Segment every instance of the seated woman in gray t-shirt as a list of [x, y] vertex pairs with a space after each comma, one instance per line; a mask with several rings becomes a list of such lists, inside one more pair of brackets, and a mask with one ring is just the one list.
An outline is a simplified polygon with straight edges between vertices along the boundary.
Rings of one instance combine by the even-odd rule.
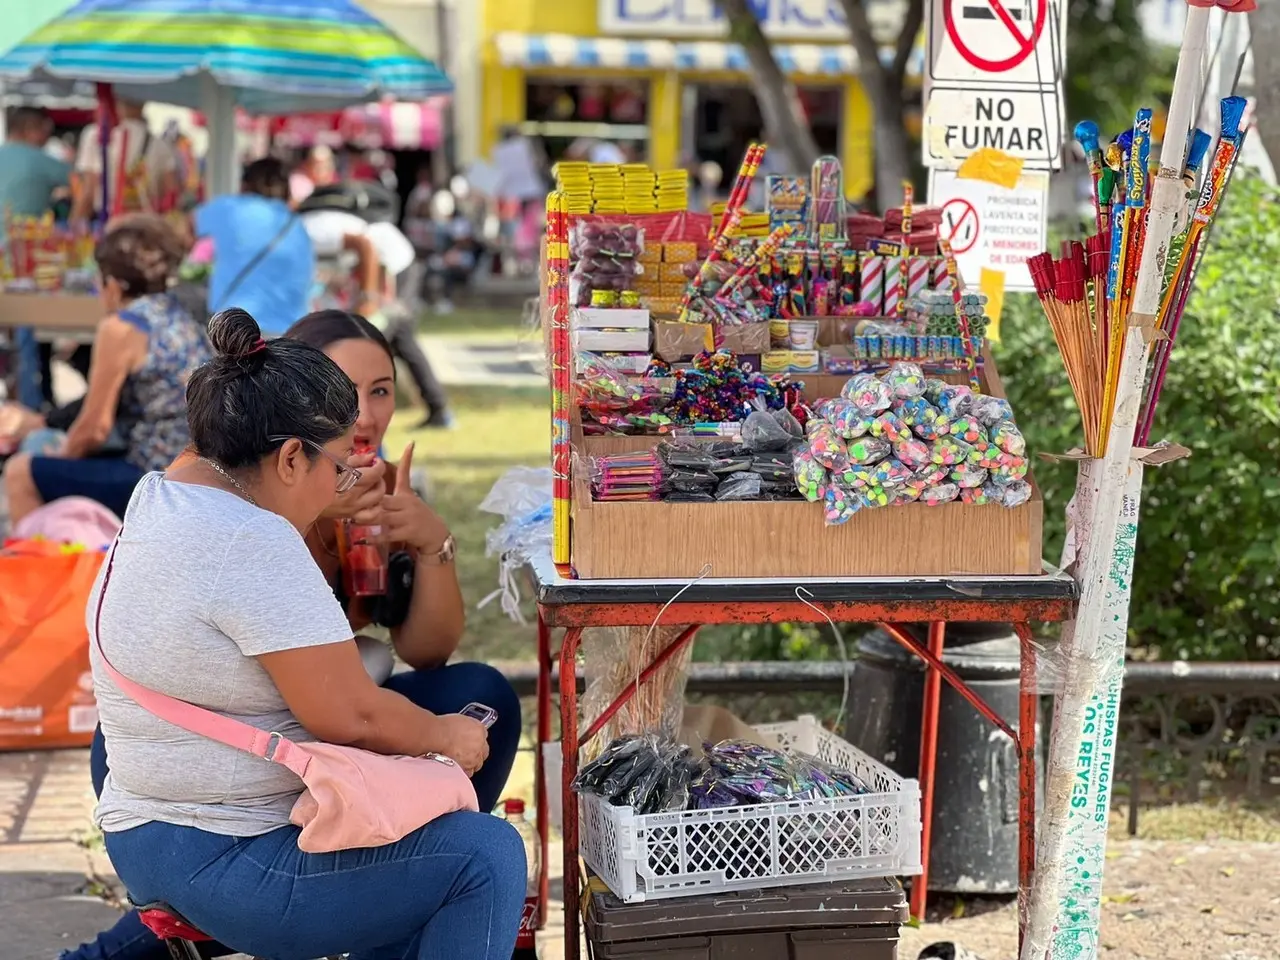
[[[291, 339], [264, 342], [253, 318], [233, 309], [212, 318], [208, 334], [217, 357], [192, 375], [187, 395], [195, 459], [142, 478], [128, 507], [97, 632], [104, 651], [121, 674], [156, 690], [291, 738], [347, 744], [386, 754], [444, 753], [473, 773], [489, 752], [485, 728], [469, 717], [430, 714], [396, 692], [376, 686], [364, 669], [347, 618], [301, 536], [355, 476], [347, 463], [357, 411], [356, 389], [342, 370], [319, 350]], [[115, 869], [136, 902], [164, 901], [226, 946], [254, 955], [301, 958], [335, 955], [492, 960], [510, 957], [524, 900], [525, 871], [522, 841], [511, 826], [484, 813], [449, 813], [392, 845], [330, 854], [303, 854], [288, 814], [303, 785], [285, 769], [176, 728], [138, 706], [112, 683], [94, 651], [94, 679], [110, 766], [96, 815]]]

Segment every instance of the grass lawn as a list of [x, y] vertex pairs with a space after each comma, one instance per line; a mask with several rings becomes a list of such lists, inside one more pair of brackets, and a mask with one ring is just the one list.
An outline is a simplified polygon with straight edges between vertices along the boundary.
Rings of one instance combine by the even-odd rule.
[[[482, 610], [475, 610], [475, 603], [497, 588], [498, 557], [485, 557], [485, 535], [501, 518], [476, 510], [497, 478], [514, 465], [548, 465], [550, 428], [548, 390], [471, 387], [450, 389], [451, 403], [458, 421], [455, 431], [411, 430], [421, 415], [419, 408], [401, 408], [386, 437], [386, 456], [397, 461], [407, 442], [415, 441], [415, 464], [428, 472], [432, 503], [458, 539], [458, 572], [468, 610], [468, 628], [461, 652], [467, 658], [481, 660], [534, 660], [536, 634], [529, 604], [530, 624], [523, 626], [509, 621], [496, 600]], [[467, 310], [448, 315], [429, 317], [423, 324], [424, 333], [477, 340], [514, 339], [533, 336], [533, 332], [521, 327], [519, 308], [503, 310]]]

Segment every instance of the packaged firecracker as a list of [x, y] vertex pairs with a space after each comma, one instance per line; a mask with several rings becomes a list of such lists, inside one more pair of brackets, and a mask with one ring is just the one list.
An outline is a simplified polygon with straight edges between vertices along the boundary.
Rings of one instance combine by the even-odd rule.
[[889, 388], [883, 381], [871, 374], [858, 374], [848, 380], [842, 388], [841, 395], [852, 402], [862, 413], [873, 417], [888, 409], [892, 400]]
[[828, 526], [839, 525], [849, 521], [863, 506], [863, 501], [860, 493], [853, 489], [844, 487], [834, 482], [826, 486], [823, 499], [824, 507], [824, 524]]
[[785, 264], [787, 289], [784, 315], [789, 319], [809, 316], [805, 272], [806, 261], [803, 253], [793, 252], [786, 255]]
[[858, 254], [850, 251], [841, 253], [839, 268], [839, 288], [836, 309], [833, 311], [840, 315], [852, 315], [860, 300], [859, 271]]

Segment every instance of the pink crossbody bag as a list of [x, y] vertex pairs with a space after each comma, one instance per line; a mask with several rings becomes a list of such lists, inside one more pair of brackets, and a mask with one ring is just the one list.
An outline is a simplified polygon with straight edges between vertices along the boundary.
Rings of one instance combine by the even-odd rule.
[[301, 829], [296, 845], [306, 853], [323, 853], [356, 848], [376, 847], [396, 842], [440, 816], [460, 810], [478, 811], [477, 797], [469, 777], [452, 759], [434, 753], [424, 757], [388, 756], [353, 747], [317, 742], [299, 743], [144, 687], [121, 674], [111, 665], [101, 645], [100, 630], [103, 602], [113, 567], [118, 539], [109, 556], [95, 615], [95, 643], [107, 673], [120, 690], [153, 715], [191, 733], [202, 736], [287, 768], [301, 779], [306, 788], [291, 809], [290, 821]]

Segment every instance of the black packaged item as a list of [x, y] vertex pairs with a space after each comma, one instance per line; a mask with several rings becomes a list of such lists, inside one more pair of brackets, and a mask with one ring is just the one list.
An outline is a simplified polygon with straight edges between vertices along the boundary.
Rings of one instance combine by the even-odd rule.
[[716, 501], [711, 493], [707, 492], [683, 491], [672, 491], [663, 498], [666, 502], [675, 503], [711, 503]]
[[750, 413], [742, 423], [741, 432], [743, 446], [752, 452], [773, 451], [781, 451], [794, 437], [770, 412], [755, 410]]
[[604, 781], [621, 765], [632, 765], [636, 756], [646, 748], [649, 738], [636, 735], [628, 735], [614, 740], [602, 752], [599, 756], [582, 767], [572, 783], [572, 789], [577, 792], [600, 794]]
[[738, 472], [730, 475], [720, 482], [715, 494], [715, 500], [722, 501], [753, 500], [760, 499], [762, 486], [762, 479], [759, 474], [751, 472]]
[[759, 474], [766, 480], [784, 480], [791, 481], [793, 477], [792, 454], [782, 452], [778, 453], [762, 453], [752, 457], [751, 472]]
[[751, 471], [752, 459], [749, 453], [721, 458], [711, 468], [712, 472], [718, 475], [725, 475]]

